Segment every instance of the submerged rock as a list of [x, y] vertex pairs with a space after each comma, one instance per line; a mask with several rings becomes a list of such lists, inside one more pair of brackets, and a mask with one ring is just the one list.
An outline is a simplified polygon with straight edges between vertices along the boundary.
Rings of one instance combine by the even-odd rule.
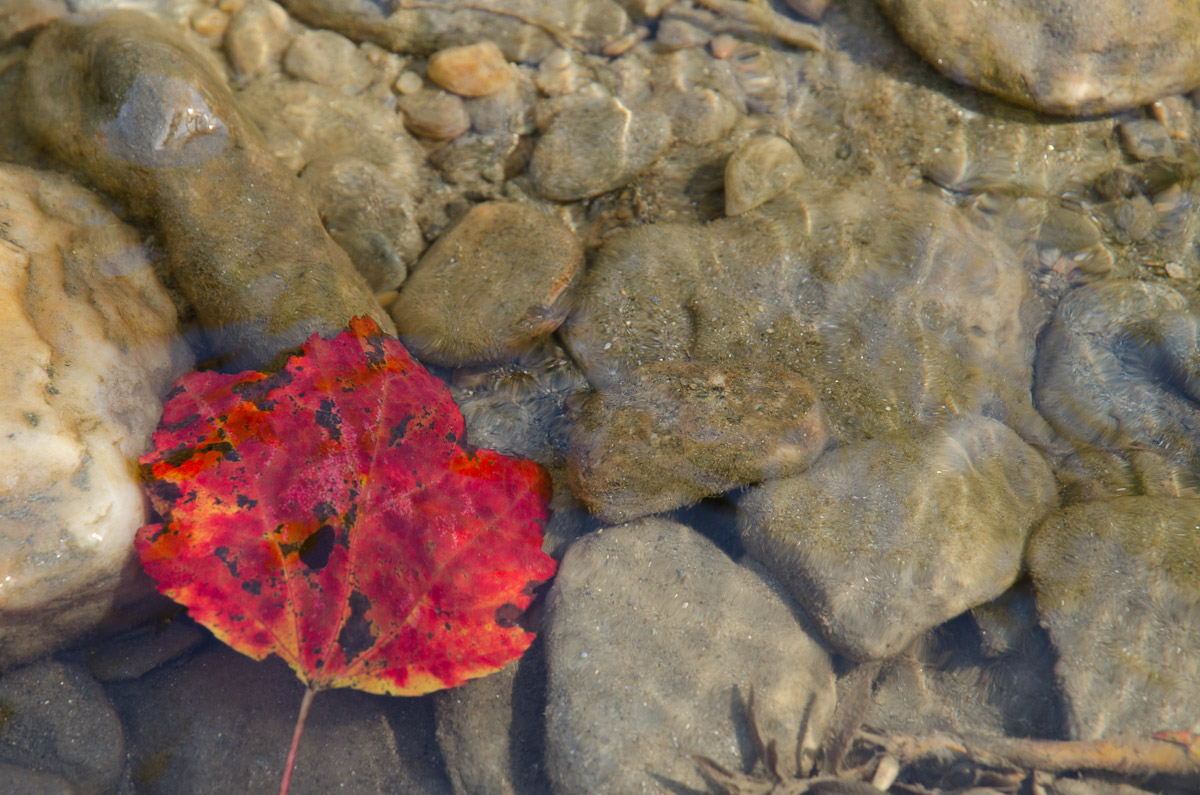
[[1109, 281], [1077, 288], [1062, 299], [1051, 324], [1039, 344], [1034, 395], [1037, 407], [1053, 428], [1074, 444], [1087, 473], [1108, 493], [1129, 495], [1200, 496], [1200, 343], [1200, 315], [1184, 293], [1164, 283], [1145, 281]]
[[388, 333], [394, 328], [343, 251], [329, 238], [305, 189], [266, 149], [261, 135], [205, 60], [162, 23], [133, 12], [117, 11], [56, 21], [44, 29], [31, 46], [25, 71], [21, 119], [37, 141], [65, 164], [83, 171], [93, 184], [124, 201], [135, 213], [153, 217], [166, 248], [174, 283], [194, 307], [217, 353], [234, 358], [233, 367], [262, 366], [315, 333], [336, 334], [356, 315], [372, 316]]
[[1034, 525], [1058, 504], [1055, 481], [1044, 458], [1003, 424], [981, 417], [964, 417], [915, 439], [902, 438], [877, 439], [829, 452], [802, 475], [770, 482], [749, 491], [739, 504], [738, 528], [747, 551], [783, 580], [818, 623], [830, 644], [854, 660], [884, 659], [900, 652], [921, 634], [970, 608], [998, 597], [1018, 578], [1025, 541]]
[[509, 360], [557, 328], [566, 316], [575, 280], [583, 262], [582, 247], [572, 231], [550, 214], [532, 205], [513, 202], [489, 202], [476, 205], [451, 229], [441, 235], [417, 264], [390, 310], [405, 345], [422, 360], [452, 366]]
[[742, 214], [772, 199], [803, 176], [803, 167], [798, 154], [787, 140], [775, 135], [765, 135], [752, 138], [731, 155], [725, 171], [725, 214], [730, 217]]
[[156, 279], [138, 235], [115, 218], [94, 195], [61, 176], [0, 165], [0, 230], [0, 303], [7, 308], [0, 344], [0, 539], [0, 670], [61, 648], [123, 611], [129, 601], [153, 592], [148, 582], [137, 575], [132, 536], [148, 520], [135, 465], [159, 419], [162, 395], [191, 362], [177, 335], [175, 308]]
[[1036, 587], [1038, 609], [1060, 657], [1055, 670], [1065, 696], [1071, 738], [1085, 740], [1122, 735], [1145, 735], [1164, 729], [1200, 732], [1200, 716], [1193, 706], [1200, 702], [1200, 500], [1138, 497], [1127, 497], [1070, 506], [1050, 516], [1032, 535], [1026, 559]]
[[798, 619], [795, 609], [756, 572], [731, 561], [712, 543], [684, 525], [660, 520], [647, 520], [590, 534], [569, 547], [549, 596], [543, 631], [549, 677], [546, 716], [547, 772], [558, 792], [624, 793], [669, 790], [668, 783], [697, 790], [705, 785], [691, 757], [700, 754], [732, 769], [741, 769], [740, 741], [746, 730], [740, 708], [753, 693], [755, 719], [765, 743], [774, 743], [783, 775], [807, 775], [827, 730], [836, 698], [830, 655]]
[[[65, 789], [5, 789], [9, 792], [67, 792], [98, 793], [124, 791], [127, 784], [122, 775], [126, 767], [125, 742], [120, 721], [104, 691], [81, 665], [46, 660], [18, 669], [0, 678], [0, 703], [3, 707], [3, 731], [0, 735], [0, 760], [44, 774], [56, 774], [71, 784]], [[0, 769], [0, 786], [5, 783], [4, 771]]]
[[565, 325], [566, 344], [597, 388], [621, 382], [645, 363], [674, 360], [770, 362], [804, 374], [817, 391], [838, 437], [846, 441], [904, 432], [960, 414], [981, 413], [1002, 420], [1031, 440], [1049, 433], [1032, 407], [1029, 392], [1037, 309], [1021, 261], [1007, 246], [931, 195], [866, 181], [838, 192], [805, 181], [755, 209], [705, 225], [659, 223], [614, 234], [597, 253], [581, 284], [577, 307]]
[[559, 201], [570, 201], [594, 196], [624, 186], [666, 151], [670, 138], [670, 123], [665, 115], [651, 108], [630, 108], [618, 98], [608, 97], [560, 111], [535, 146], [528, 170], [535, 188], [542, 196]]
[[739, 486], [794, 474], [805, 469], [821, 454], [830, 438], [829, 422], [809, 382], [782, 368], [674, 361], [646, 365], [633, 372], [625, 380], [590, 395], [577, 412], [570, 430], [569, 475], [572, 491], [601, 521], [617, 523], [691, 504]]
[[903, 38], [929, 63], [950, 78], [1049, 113], [1091, 115], [1129, 109], [1171, 94], [1183, 93], [1200, 84], [1200, 6], [1164, 0], [1074, 0], [1050, 4], [1029, 0], [963, 6], [946, 0], [877, 0], [878, 5], [892, 20]]

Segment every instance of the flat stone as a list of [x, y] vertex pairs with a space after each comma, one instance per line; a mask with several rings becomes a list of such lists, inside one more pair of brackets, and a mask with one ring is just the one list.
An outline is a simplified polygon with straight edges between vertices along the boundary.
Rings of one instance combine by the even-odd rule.
[[1200, 702], [1200, 529], [1200, 500], [1156, 497], [1126, 497], [1069, 506], [1050, 516], [1032, 535], [1026, 559], [1036, 587], [1038, 609], [1060, 658], [1055, 671], [1066, 698], [1071, 739], [1090, 740], [1121, 735], [1145, 735], [1164, 729], [1200, 732], [1200, 715], [1190, 706]]
[[649, 108], [632, 109], [616, 98], [608, 97], [585, 104], [571, 107], [558, 113], [536, 144], [529, 167], [529, 172], [535, 188], [542, 196], [558, 201], [570, 201], [591, 197], [623, 186], [632, 180], [664, 152], [669, 144], [670, 123], [665, 115]]
[[614, 524], [684, 506], [740, 486], [795, 474], [807, 468], [822, 453], [831, 437], [828, 420], [810, 384], [796, 374], [775, 366], [749, 367], [735, 364], [674, 361], [643, 365], [620, 383], [598, 390], [583, 402], [571, 425], [568, 471], [572, 492], [602, 520]]
[[391, 311], [404, 344], [421, 359], [451, 366], [500, 361], [514, 356], [557, 328], [566, 314], [573, 284], [583, 262], [582, 247], [572, 232], [556, 218], [530, 204], [510, 202], [487, 202], [474, 206], [453, 228], [442, 234], [421, 259], [411, 273]]
[[114, 217], [95, 195], [59, 175], [0, 165], [0, 229], [0, 302], [6, 309], [5, 332], [0, 342], [0, 494], [0, 670], [66, 646], [152, 590], [147, 579], [138, 575], [133, 548], [133, 533], [148, 520], [135, 465], [146, 448], [161, 411], [161, 398], [173, 380], [191, 366], [191, 358], [177, 336], [175, 308], [156, 278], [139, 235]]
[[877, 0], [878, 5], [892, 20], [902, 37], [928, 62], [949, 78], [1051, 114], [1096, 115], [1137, 107], [1167, 95], [1183, 93], [1200, 84], [1200, 6], [1168, 0], [1070, 0], [1049, 5], [1035, 0], [1012, 0], [964, 7], [950, 0]]
[[0, 761], [48, 774], [57, 775], [74, 785], [76, 792], [116, 792], [125, 767], [125, 743], [121, 724], [103, 689], [82, 666], [46, 660], [18, 669], [0, 677], [0, 711], [3, 715], [3, 731], [0, 735]]
[[483, 97], [497, 92], [512, 80], [512, 68], [497, 45], [490, 41], [482, 41], [474, 44], [443, 49], [431, 56], [427, 63], [427, 77], [446, 91], [466, 97]]
[[878, 439], [829, 452], [804, 474], [763, 484], [749, 491], [739, 503], [738, 526], [747, 551], [774, 572], [817, 621], [830, 644], [854, 660], [884, 659], [899, 653], [923, 633], [970, 608], [998, 597], [1018, 578], [1025, 541], [1032, 529], [1058, 502], [1057, 487], [1046, 460], [1006, 426], [984, 417], [963, 417], [917, 438]]
[[784, 776], [807, 775], [828, 727], [836, 698], [831, 659], [794, 607], [757, 571], [734, 563], [712, 543], [684, 525], [652, 519], [594, 532], [574, 543], [565, 554], [549, 597], [542, 631], [548, 668], [546, 723], [547, 771], [556, 791], [602, 793], [655, 792], [705, 788], [691, 755], [703, 755], [731, 769], [742, 769], [746, 727], [743, 709], [752, 689], [756, 722], [764, 742], [775, 744]]

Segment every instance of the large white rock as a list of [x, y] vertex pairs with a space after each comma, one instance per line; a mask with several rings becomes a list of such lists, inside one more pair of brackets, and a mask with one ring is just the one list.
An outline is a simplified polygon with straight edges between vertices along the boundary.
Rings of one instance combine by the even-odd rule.
[[6, 668], [64, 646], [88, 632], [138, 592], [132, 538], [147, 515], [136, 473], [136, 457], [144, 451], [161, 412], [161, 398], [171, 381], [190, 366], [190, 356], [178, 339], [175, 309], [154, 274], [137, 234], [108, 211], [96, 196], [63, 177], [0, 164], [0, 435], [0, 668]]

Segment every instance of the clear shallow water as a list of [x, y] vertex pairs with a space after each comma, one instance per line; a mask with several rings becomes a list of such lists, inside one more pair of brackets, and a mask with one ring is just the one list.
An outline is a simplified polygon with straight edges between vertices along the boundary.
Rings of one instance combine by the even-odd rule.
[[[357, 92], [284, 79], [293, 33], [268, 14], [239, 51], [214, 18], [186, 12], [245, 69], [233, 82], [273, 154], [303, 176], [321, 158], [369, 163], [357, 171], [385, 211], [334, 178], [306, 183], [326, 201], [321, 216], [367, 220], [330, 231], [348, 251], [372, 240], [405, 269], [419, 269], [397, 225], [433, 240], [480, 200], [512, 198], [542, 205], [583, 242], [587, 258], [564, 330], [512, 364], [457, 362], [437, 371], [454, 385], [474, 443], [533, 458], [549, 468], [558, 487], [547, 547], [559, 556], [586, 532], [576, 560], [598, 554], [597, 526], [670, 510], [707, 494], [727, 496], [669, 515], [718, 544], [678, 571], [742, 595], [748, 587], [716, 577], [735, 561], [768, 577], [804, 632], [845, 654], [887, 658], [861, 721], [882, 732], [954, 731], [1087, 739], [1121, 725], [1142, 734], [1196, 720], [1167, 701], [1147, 726], [1126, 715], [1098, 681], [1129, 695], [1160, 675], [1152, 650], [1179, 628], [1179, 649], [1195, 647], [1194, 601], [1186, 593], [1190, 541], [1177, 531], [1194, 495], [1190, 361], [1192, 119], [1174, 99], [1158, 115], [1177, 125], [1169, 153], [1138, 147], [1160, 139], [1152, 111], [1070, 122], [1042, 117], [945, 82], [910, 54], [868, 4], [833, 7], [821, 26], [828, 47], [816, 55], [785, 49], [743, 32], [704, 31], [702, 11], [650, 28], [700, 40], [668, 54], [653, 37], [615, 60], [543, 53], [526, 56], [515, 90], [499, 100], [464, 103], [474, 129], [446, 143], [408, 138], [397, 123], [401, 76], [425, 67], [367, 47], [352, 50], [378, 76]], [[774, 646], [723, 666], [681, 629], [690, 619], [663, 606], [655, 584], [628, 585], [616, 563], [609, 581], [562, 577], [547, 645], [504, 680], [436, 698], [442, 761], [452, 780], [513, 781], [518, 791], [574, 782], [628, 792], [644, 771], [699, 787], [689, 753], [748, 768], [755, 752], [743, 706], [748, 690], [770, 691]], [[133, 711], [161, 687], [147, 679], [109, 688], [130, 747], [136, 791], [171, 791], [223, 769], [229, 784], [275, 780], [274, 738], [287, 735], [291, 712], [284, 684], [272, 718], [240, 696], [167, 711], [193, 726], [182, 735]], [[1127, 558], [1167, 573], [1136, 591], [1106, 592], [1116, 573], [1071, 586], [1079, 568], [1111, 572], [1103, 552], [1065, 540], [1040, 546], [1048, 585], [1030, 581], [1023, 537], [1058, 503], [1104, 505], [1110, 497], [1142, 495], [1132, 527], [1145, 540], [1161, 530], [1180, 548], [1133, 547]], [[358, 727], [383, 745], [328, 775], [358, 791], [447, 788], [431, 744], [432, 707], [367, 702], [361, 719], [329, 706], [326, 721]], [[796, 151], [802, 176], [761, 208], [727, 217], [730, 155], [770, 132]], [[830, 705], [853, 703], [848, 656], [824, 662], [842, 684], [803, 725], [791, 701], [760, 711], [772, 734], [798, 746], [789, 774], [807, 765], [834, 717]], [[521, 169], [578, 95], [633, 108], [630, 136], [605, 137], [613, 113], [588, 110], [532, 176]], [[773, 417], [782, 372], [807, 379], [824, 414], [804, 435]], [[752, 606], [747, 615], [698, 589], [702, 629], [788, 636]], [[1116, 618], [1099, 626], [1037, 608], [1038, 586], [1097, 600], [1089, 612]], [[1148, 643], [1131, 653], [1150, 673], [1107, 667], [1105, 636], [1134, 620]], [[493, 293], [473, 310], [500, 324], [503, 287], [457, 274], [446, 291]], [[220, 215], [205, 230], [251, 250], [259, 227]], [[597, 603], [606, 622], [589, 623], [588, 590], [635, 588], [641, 603]], [[210, 644], [180, 670], [248, 666]], [[1077, 672], [1062, 669], [1054, 634], [1082, 636]], [[1061, 519], [1065, 528], [1123, 527], [1119, 511]], [[673, 552], [623, 536], [652, 567], [673, 567]], [[673, 646], [639, 661], [644, 630], [670, 635]], [[673, 711], [620, 710], [641, 688], [644, 703], [670, 703]], [[585, 201], [554, 193], [578, 184], [602, 189]], [[466, 325], [449, 316], [432, 333], [452, 338]], [[593, 670], [616, 688], [588, 689], [580, 674]], [[880, 637], [899, 625], [903, 642], [879, 652]], [[318, 785], [302, 760], [294, 791]], [[381, 299], [400, 280], [374, 270]], [[230, 745], [229, 735], [252, 733], [264, 746]], [[787, 168], [752, 159], [743, 175]], [[1074, 675], [1076, 694], [1070, 715], [1061, 688]], [[1195, 665], [1184, 659], [1178, 669], [1185, 694]], [[862, 602], [837, 607], [864, 580]], [[1181, 597], [1163, 557], [1185, 576]], [[456, 750], [482, 760], [473, 769], [454, 758]], [[1124, 608], [1145, 602], [1153, 608], [1139, 618]], [[643, 524], [642, 536], [680, 532]], [[984, 418], [956, 431], [954, 416]], [[1160, 525], [1144, 517], [1169, 504]], [[576, 704], [619, 705], [613, 713]]]

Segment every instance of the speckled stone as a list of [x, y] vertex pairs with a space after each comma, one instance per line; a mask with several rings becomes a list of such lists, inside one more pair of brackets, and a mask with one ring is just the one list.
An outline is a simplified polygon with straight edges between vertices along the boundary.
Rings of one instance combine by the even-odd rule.
[[921, 634], [972, 607], [998, 597], [1019, 575], [1024, 545], [1034, 525], [1059, 504], [1056, 485], [1047, 461], [1008, 428], [992, 419], [965, 417], [914, 439], [883, 438], [830, 451], [804, 474], [766, 483], [749, 491], [739, 503], [738, 526], [747, 551], [773, 571], [816, 619], [829, 643], [854, 660], [886, 659], [902, 651]]
[[502, 360], [513, 357], [559, 326], [565, 316], [571, 296], [571, 288], [583, 262], [582, 247], [573, 233], [554, 217], [533, 205], [513, 202], [487, 202], [474, 206], [455, 226], [439, 237], [412, 271], [397, 300], [390, 308], [404, 344], [422, 360], [455, 366]]
[[398, 98], [397, 106], [402, 111], [405, 126], [416, 135], [437, 140], [451, 140], [465, 133], [470, 127], [470, 119], [462, 99], [455, 95], [435, 90], [423, 90], [412, 94], [404, 95]]
[[1125, 110], [1171, 94], [1183, 93], [1200, 84], [1200, 6], [1168, 0], [1071, 0], [1050, 4], [1033, 0], [1015, 0], [965, 5], [949, 0], [876, 0], [880, 7], [892, 20], [903, 38], [929, 63], [950, 78], [999, 95], [1014, 102], [1051, 113], [1089, 115]]
[[631, 109], [618, 99], [609, 97], [567, 109], [556, 115], [535, 146], [529, 169], [534, 188], [543, 196], [560, 201], [570, 201], [594, 196], [627, 184], [664, 152], [669, 142], [670, 125], [665, 115], [650, 108]]
[[[546, 719], [546, 768], [556, 791], [607, 794], [664, 791], [664, 780], [698, 791], [705, 786], [690, 755], [704, 755], [732, 769], [741, 769], [740, 738], [744, 729], [743, 708], [753, 689], [755, 719], [765, 742], [774, 743], [783, 775], [807, 774], [828, 727], [836, 698], [830, 657], [803, 618], [770, 581], [751, 568], [735, 564], [711, 542], [680, 523], [650, 519], [592, 533], [573, 544], [564, 557], [548, 599], [543, 629], [548, 672]], [[680, 649], [704, 649], [700, 654], [681, 654]]]
[[571, 425], [568, 464], [569, 481], [574, 494], [605, 522], [616, 523], [685, 506], [740, 486], [794, 474], [807, 468], [822, 452], [830, 439], [829, 422], [810, 384], [799, 376], [780, 367], [677, 361], [645, 364], [618, 384], [601, 389], [582, 402]]
[[1036, 588], [1038, 610], [1058, 652], [1057, 676], [1066, 697], [1071, 738], [1089, 740], [1120, 735], [1145, 735], [1164, 729], [1200, 732], [1200, 714], [1192, 707], [1200, 701], [1200, 500], [1138, 497], [1125, 497], [1070, 506], [1050, 516], [1032, 535], [1026, 558]]

